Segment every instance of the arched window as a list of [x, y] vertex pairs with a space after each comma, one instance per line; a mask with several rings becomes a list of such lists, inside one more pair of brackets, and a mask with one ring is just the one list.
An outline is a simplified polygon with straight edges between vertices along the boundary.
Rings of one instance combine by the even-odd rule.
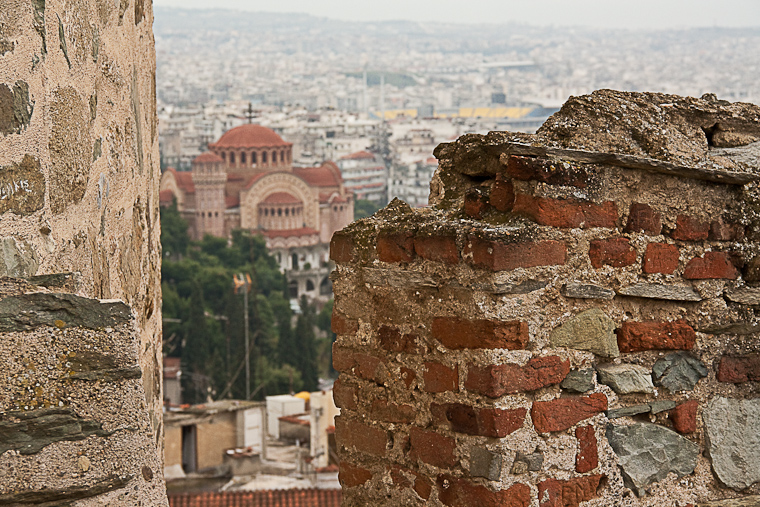
[[277, 211], [278, 216], [282, 216], [282, 208], [278, 208]]
[[277, 163], [277, 153], [276, 151], [272, 151], [272, 163]]
[[230, 154], [230, 163], [233, 164], [235, 163], [235, 155], [232, 151]]
[[246, 153], [242, 152], [244, 153], [241, 153], [241, 160], [240, 158], [241, 164], [245, 164], [247, 161]]
[[314, 284], [311, 280], [307, 280], [306, 283], [306, 291], [312, 291], [315, 289], [315, 285]]
[[288, 289], [289, 295], [291, 299], [295, 299], [298, 298], [298, 282], [295, 280], [293, 280], [288, 283]]
[[222, 152], [221, 155], [222, 160], [226, 161], [226, 153], [224, 152]]
[[297, 253], [294, 253], [291, 255], [292, 267], [291, 269], [296, 270], [298, 270], [298, 257]]
[[284, 150], [282, 150], [280, 156], [281, 163], [286, 161], [286, 151]]
[[289, 216], [290, 209], [289, 208], [285, 208], [285, 216]]
[[262, 163], [266, 164], [267, 162], [267, 152], [262, 152]]
[[257, 154], [256, 152], [252, 152], [251, 156], [251, 160], [252, 164], [257, 164]]
[[332, 284], [329, 278], [330, 277], [325, 277], [320, 284], [320, 295], [330, 295], [332, 292]]
[[263, 214], [265, 217], [268, 216], [268, 210], [269, 209], [265, 208], [264, 207]]

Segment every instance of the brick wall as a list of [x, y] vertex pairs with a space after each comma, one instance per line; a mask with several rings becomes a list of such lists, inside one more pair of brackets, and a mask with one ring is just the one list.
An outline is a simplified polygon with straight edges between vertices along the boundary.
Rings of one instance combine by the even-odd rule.
[[[727, 148], [707, 145], [699, 123], [736, 115], [732, 105], [669, 96], [622, 94], [611, 97], [581, 97], [613, 117], [626, 104], [632, 131], [647, 118], [630, 104], [680, 108], [681, 118], [660, 118], [662, 133], [639, 134], [637, 146], [648, 146], [646, 136], [664, 136], [673, 125], [691, 125], [695, 137], [670, 154], [644, 154], [619, 146], [590, 150], [562, 144], [559, 128], [530, 137], [501, 133], [465, 137], [436, 149], [440, 167], [432, 186], [432, 208], [415, 211], [399, 201], [335, 234], [330, 251], [335, 263], [334, 366], [341, 374], [334, 391], [341, 413], [336, 422], [344, 506], [375, 505], [515, 506], [638, 505], [646, 506], [737, 505], [760, 500], [760, 347], [755, 306], [760, 303], [756, 184], [760, 173], [751, 142], [759, 139], [758, 109], [747, 106], [745, 122], [730, 131], [745, 140]], [[710, 112], [707, 121], [692, 110]]]

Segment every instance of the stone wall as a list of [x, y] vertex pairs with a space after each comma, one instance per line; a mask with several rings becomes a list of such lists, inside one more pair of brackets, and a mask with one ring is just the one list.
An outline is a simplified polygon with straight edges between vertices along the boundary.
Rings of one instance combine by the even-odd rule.
[[155, 63], [150, 0], [0, 0], [0, 327], [0, 479], [0, 504], [101, 505], [165, 505], [162, 467], [160, 336], [160, 250], [157, 183], [159, 170], [155, 106]]
[[333, 394], [342, 412], [336, 423], [345, 506], [375, 505], [518, 506], [617, 506], [758, 505], [760, 501], [760, 324], [760, 256], [760, 107], [665, 95], [602, 91], [570, 100], [535, 136], [505, 133], [466, 136], [436, 149], [440, 167], [431, 186], [431, 209], [414, 210], [399, 201], [335, 234], [330, 249], [335, 263], [333, 329], [339, 336], [333, 350], [334, 367], [341, 372]]

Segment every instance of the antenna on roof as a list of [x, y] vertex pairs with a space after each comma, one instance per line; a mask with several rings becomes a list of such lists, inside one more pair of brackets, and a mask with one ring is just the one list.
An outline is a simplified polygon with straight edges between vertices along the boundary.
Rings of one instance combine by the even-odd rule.
[[252, 103], [250, 102], [249, 101], [248, 107], [246, 111], [246, 116], [248, 119], [248, 123], [251, 124], [254, 116], [254, 111], [252, 107]]

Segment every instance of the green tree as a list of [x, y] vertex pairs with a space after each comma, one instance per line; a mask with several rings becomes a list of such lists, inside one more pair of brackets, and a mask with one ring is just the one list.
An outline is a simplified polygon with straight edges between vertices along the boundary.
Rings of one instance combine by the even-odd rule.
[[315, 320], [314, 309], [308, 302], [306, 297], [302, 296], [300, 302], [301, 313], [298, 315], [295, 330], [295, 341], [297, 352], [294, 366], [300, 371], [304, 384], [304, 389], [311, 391], [316, 390], [318, 385], [318, 377], [316, 351]]
[[354, 206], [354, 220], [359, 220], [359, 219], [371, 216], [381, 208], [381, 206], [375, 202], [361, 199], [356, 199]]
[[188, 223], [182, 218], [180, 213], [177, 208], [176, 198], [169, 207], [160, 207], [161, 237], [162, 250], [164, 258], [175, 259], [179, 259], [186, 254], [190, 241], [188, 233]]

